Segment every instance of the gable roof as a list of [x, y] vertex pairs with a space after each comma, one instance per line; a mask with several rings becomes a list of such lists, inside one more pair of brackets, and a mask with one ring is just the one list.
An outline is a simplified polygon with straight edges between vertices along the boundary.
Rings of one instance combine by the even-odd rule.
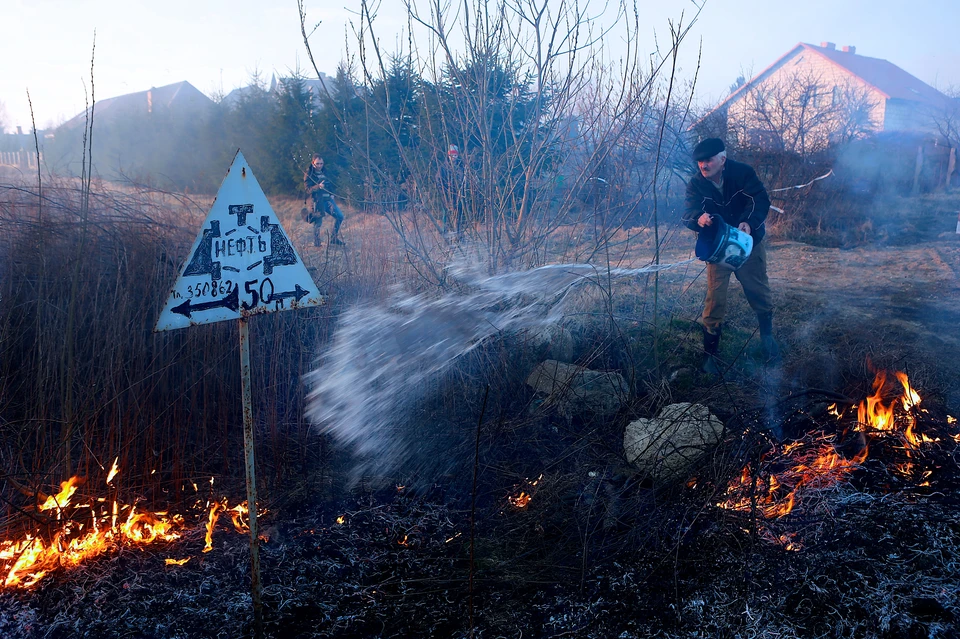
[[868, 57], [849, 52], [802, 43], [798, 45], [819, 54], [852, 73], [875, 88], [889, 98], [924, 102], [933, 106], [943, 106], [948, 100], [947, 96], [889, 61], [882, 59]]
[[[122, 115], [137, 113], [144, 113], [159, 107], [178, 110], [182, 113], [193, 113], [213, 105], [213, 101], [186, 80], [173, 84], [100, 100], [95, 103], [94, 114], [95, 121], [104, 119], [109, 120]], [[71, 129], [86, 125], [86, 112], [82, 112], [64, 123], [62, 127]]]
[[729, 95], [705, 116], [700, 121], [737, 99], [770, 75], [799, 53], [806, 51], [821, 56], [833, 64], [852, 74], [881, 93], [886, 99], [899, 99], [923, 103], [940, 109], [950, 102], [950, 98], [887, 60], [868, 57], [851, 52], [800, 42], [773, 63]]

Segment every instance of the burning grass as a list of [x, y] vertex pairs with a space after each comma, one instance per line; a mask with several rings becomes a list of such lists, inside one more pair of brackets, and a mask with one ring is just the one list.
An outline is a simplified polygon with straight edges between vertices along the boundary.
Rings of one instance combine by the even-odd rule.
[[[855, 474], [872, 474], [873, 485], [890, 486], [893, 481], [904, 489], [920, 490], [931, 489], [938, 478], [946, 474], [950, 482], [957, 475], [955, 419], [949, 415], [935, 417], [921, 405], [921, 396], [910, 384], [906, 374], [898, 371], [892, 376], [880, 370], [873, 381], [873, 394], [857, 404], [855, 409], [834, 403], [827, 407], [828, 416], [837, 419], [835, 424], [807, 432], [801, 439], [784, 444], [771, 442], [756, 462], [745, 465], [739, 478], [729, 483], [717, 507], [761, 520], [773, 520], [788, 516], [804, 502], [822, 500], [821, 493], [838, 489], [842, 483], [852, 481]], [[759, 524], [758, 533], [765, 539], [781, 545], [788, 550], [800, 550], [796, 533], [785, 532], [775, 533], [764, 524]], [[889, 383], [894, 377], [898, 384]]]
[[[139, 548], [181, 540], [188, 525], [185, 515], [144, 509], [137, 501], [123, 504], [114, 488], [112, 497], [91, 493], [78, 495], [78, 488], [85, 482], [79, 477], [75, 476], [61, 483], [61, 492], [46, 497], [36, 508], [37, 512], [51, 515], [53, 519], [44, 527], [46, 531], [35, 529], [15, 539], [0, 540], [0, 589], [31, 589], [52, 573], [72, 570], [102, 555], [113, 554], [123, 548]], [[226, 498], [214, 501], [196, 500], [191, 510], [197, 513], [207, 511], [206, 517], [194, 515], [189, 518], [205, 522], [205, 553], [213, 549], [213, 536], [218, 517], [224, 512], [229, 513], [236, 531], [242, 533], [248, 530], [246, 503], [241, 503], [231, 508]], [[109, 488], [119, 473], [116, 460], [107, 475], [105, 485]], [[167, 559], [168, 564], [183, 565], [188, 559]]]

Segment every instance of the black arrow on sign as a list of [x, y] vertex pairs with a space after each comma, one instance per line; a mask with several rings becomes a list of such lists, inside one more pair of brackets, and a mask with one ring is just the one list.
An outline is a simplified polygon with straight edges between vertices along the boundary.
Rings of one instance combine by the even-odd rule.
[[194, 304], [189, 299], [183, 303], [171, 309], [172, 312], [185, 316], [189, 319], [191, 317], [191, 313], [206, 310], [217, 308], [226, 308], [232, 311], [237, 312], [239, 308], [239, 297], [238, 292], [239, 286], [237, 285], [229, 295], [219, 300]]
[[264, 303], [269, 303], [275, 301], [279, 301], [285, 298], [294, 297], [297, 302], [310, 292], [306, 290], [296, 283], [294, 291], [290, 291], [277, 293], [272, 293], [268, 298], [264, 300]]

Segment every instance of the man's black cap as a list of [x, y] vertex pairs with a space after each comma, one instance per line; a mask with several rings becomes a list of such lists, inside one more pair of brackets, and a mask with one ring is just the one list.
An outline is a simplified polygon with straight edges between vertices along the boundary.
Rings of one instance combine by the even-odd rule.
[[703, 140], [694, 147], [693, 156], [694, 161], [699, 161], [706, 160], [725, 150], [724, 142], [718, 138], [708, 138]]

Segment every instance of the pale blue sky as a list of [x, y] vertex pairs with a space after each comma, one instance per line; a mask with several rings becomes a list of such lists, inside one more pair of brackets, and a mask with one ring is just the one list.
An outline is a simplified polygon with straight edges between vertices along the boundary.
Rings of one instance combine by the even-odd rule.
[[[247, 83], [252, 71], [285, 74], [295, 66], [308, 67], [300, 35], [296, 0], [152, 0], [3, 0], [4, 34], [0, 41], [0, 59], [5, 60], [0, 78], [0, 102], [4, 102], [7, 128], [20, 124], [26, 132], [31, 124], [25, 90], [29, 88], [39, 128], [68, 119], [84, 109], [84, 82], [88, 82], [93, 31], [98, 32], [94, 76], [97, 100], [185, 80], [209, 95], [221, 88], [226, 92]], [[682, 77], [690, 77], [700, 41], [704, 48], [696, 99], [707, 104], [720, 99], [742, 70], [759, 72], [798, 42], [834, 41], [838, 46], [855, 45], [859, 54], [887, 59], [928, 83], [942, 89], [960, 85], [960, 0], [790, 0], [707, 0], [682, 57]], [[332, 73], [344, 55], [347, 22], [358, 3], [339, 0], [306, 0], [309, 20], [322, 22], [312, 41], [321, 71]], [[655, 32], [664, 42], [669, 19], [696, 12], [692, 0], [636, 0], [643, 16], [640, 46], [653, 52]], [[391, 43], [404, 23], [401, 0], [381, 0], [379, 31], [382, 42]], [[607, 44], [614, 49], [622, 45], [614, 39]], [[604, 2], [594, 0], [593, 5], [599, 12]]]

